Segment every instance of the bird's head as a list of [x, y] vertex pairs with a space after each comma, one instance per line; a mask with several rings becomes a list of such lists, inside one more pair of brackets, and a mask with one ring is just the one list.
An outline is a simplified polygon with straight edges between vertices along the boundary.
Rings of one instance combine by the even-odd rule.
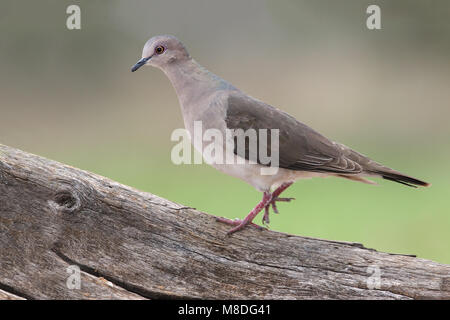
[[153, 66], [162, 69], [168, 65], [190, 59], [190, 57], [185, 47], [175, 36], [166, 35], [151, 37], [146, 43], [143, 49], [142, 58], [132, 67], [131, 71], [134, 72], [142, 66], [147, 65]]

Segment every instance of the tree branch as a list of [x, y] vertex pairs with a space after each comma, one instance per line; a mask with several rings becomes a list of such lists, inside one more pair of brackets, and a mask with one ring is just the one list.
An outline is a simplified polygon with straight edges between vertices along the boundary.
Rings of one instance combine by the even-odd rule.
[[[0, 299], [140, 299], [144, 298], [277, 299], [371, 299], [450, 298], [450, 266], [409, 256], [388, 254], [365, 248], [361, 244], [330, 241], [297, 236], [271, 231], [248, 228], [231, 236], [226, 235], [229, 226], [217, 223], [215, 217], [118, 183], [103, 177], [14, 149], [0, 144]], [[70, 275], [66, 268], [75, 264], [81, 269], [81, 289], [69, 289], [66, 282]]]

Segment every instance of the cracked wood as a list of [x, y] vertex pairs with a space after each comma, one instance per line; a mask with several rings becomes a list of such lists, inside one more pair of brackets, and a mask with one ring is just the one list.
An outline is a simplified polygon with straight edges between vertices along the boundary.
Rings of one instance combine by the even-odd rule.
[[[215, 222], [215, 217], [118, 183], [106, 178], [12, 148], [0, 144], [0, 299], [152, 299], [156, 298], [281, 299], [403, 299], [450, 298], [450, 266], [410, 256], [388, 254], [365, 248], [360, 244], [323, 240], [297, 236], [272, 231], [249, 228], [227, 237], [228, 226]], [[66, 282], [70, 274], [66, 271], [69, 265], [78, 265], [81, 271], [81, 289], [68, 289]], [[379, 282], [374, 282], [375, 270], [379, 271]]]

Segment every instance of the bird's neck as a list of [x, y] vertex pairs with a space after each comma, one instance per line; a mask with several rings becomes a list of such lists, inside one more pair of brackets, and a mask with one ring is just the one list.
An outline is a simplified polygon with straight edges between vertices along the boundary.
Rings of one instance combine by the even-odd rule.
[[177, 94], [181, 107], [183, 111], [203, 105], [201, 102], [211, 97], [220, 90], [228, 89], [228, 90], [233, 88], [229, 83], [210, 72], [191, 58], [188, 60], [171, 64], [166, 66], [163, 70], [171, 82]]

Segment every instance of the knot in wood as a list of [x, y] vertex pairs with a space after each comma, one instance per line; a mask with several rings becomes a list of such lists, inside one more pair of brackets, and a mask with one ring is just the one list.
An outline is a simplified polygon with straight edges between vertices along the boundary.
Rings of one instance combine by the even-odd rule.
[[81, 201], [80, 197], [76, 191], [68, 189], [60, 189], [54, 195], [52, 200], [49, 201], [50, 206], [57, 212], [72, 213], [80, 210], [81, 206]]

